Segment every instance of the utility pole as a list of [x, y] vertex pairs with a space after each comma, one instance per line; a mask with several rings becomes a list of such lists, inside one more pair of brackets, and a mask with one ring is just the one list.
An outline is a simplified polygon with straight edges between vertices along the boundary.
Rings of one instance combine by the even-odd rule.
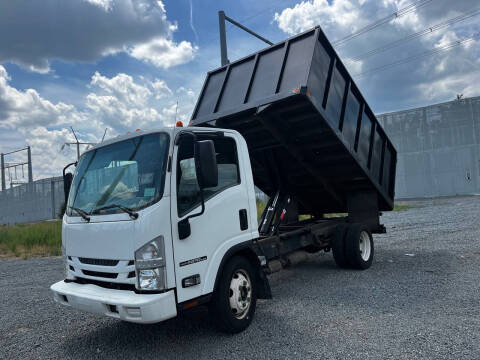
[[104, 141], [108, 128], [105, 128], [105, 130], [102, 138], [101, 143]]
[[[22, 167], [22, 180], [24, 177], [24, 167], [26, 164], [28, 171], [28, 183], [33, 183], [32, 161], [31, 150], [30, 146], [9, 152], [1, 154], [1, 174], [2, 190], [6, 190], [6, 176], [5, 171], [8, 169], [9, 178], [10, 182], [10, 189], [15, 185], [25, 183], [18, 180], [17, 175], [17, 167]], [[5, 156], [20, 152], [25, 151], [27, 152], [27, 161], [19, 162], [5, 162]], [[12, 176], [10, 172], [10, 168], [13, 168], [15, 179], [12, 179]]]
[[260, 35], [231, 18], [226, 15], [224, 11], [218, 11], [219, 23], [220, 42], [221, 62], [221, 66], [226, 66], [229, 62], [227, 52], [227, 45], [226, 36], [225, 21], [227, 21], [255, 37], [266, 43], [271, 46], [273, 43]]
[[[79, 141], [73, 128], [72, 126], [71, 129], [76, 141], [74, 142], [65, 142], [61, 149], [62, 149], [62, 151], [66, 144], [68, 146], [72, 145], [76, 145], [77, 155], [77, 161], [79, 160], [80, 156], [80, 145], [95, 145], [95, 143], [87, 142], [81, 142]], [[107, 130], [108, 129], [105, 129], [104, 136], [105, 137]], [[103, 137], [102, 140], [103, 142]]]
[[28, 183], [32, 183], [33, 181], [32, 163], [31, 150], [30, 146], [27, 146], [27, 151], [28, 175]]
[[73, 128], [72, 126], [71, 128], [72, 132], [76, 140], [77, 152], [77, 160], [79, 160], [80, 154], [80, 145], [77, 137]]
[[5, 165], [4, 154], [2, 153], [0, 154], [1, 160], [1, 179], [2, 191], [6, 190], [5, 172]]

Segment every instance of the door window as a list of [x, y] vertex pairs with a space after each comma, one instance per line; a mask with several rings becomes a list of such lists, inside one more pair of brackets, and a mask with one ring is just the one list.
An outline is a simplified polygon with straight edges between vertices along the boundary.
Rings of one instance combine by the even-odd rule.
[[[177, 162], [177, 204], [178, 214], [180, 217], [186, 214], [200, 204], [200, 191], [196, 171], [193, 150], [193, 142], [191, 137], [185, 137], [180, 143], [178, 151]], [[202, 140], [213, 140], [215, 148], [216, 154], [218, 173], [218, 186], [204, 189], [204, 197], [206, 201], [226, 189], [240, 183], [240, 179], [238, 163], [238, 158], [236, 146], [234, 139], [227, 137], [212, 137], [214, 138], [198, 137]]]

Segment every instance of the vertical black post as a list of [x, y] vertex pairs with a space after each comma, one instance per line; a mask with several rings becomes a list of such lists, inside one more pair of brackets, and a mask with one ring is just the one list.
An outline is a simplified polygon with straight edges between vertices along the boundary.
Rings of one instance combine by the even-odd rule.
[[3, 152], [0, 156], [1, 160], [1, 179], [2, 191], [6, 190], [5, 172], [5, 164], [4, 160], [4, 156]]
[[226, 30], [225, 27], [225, 15], [224, 11], [220, 11], [218, 12], [219, 22], [220, 46], [221, 58], [221, 65], [224, 66], [228, 64], [229, 62], [227, 54]]
[[51, 207], [52, 211], [51, 215], [51, 219], [56, 219], [57, 215], [56, 217], [55, 197], [55, 185], [54, 181], [56, 181], [52, 178], [50, 182], [51, 200]]
[[31, 183], [33, 182], [32, 162], [31, 151], [31, 149], [29, 145], [27, 148], [27, 155], [28, 161], [27, 159], [28, 165], [28, 182]]

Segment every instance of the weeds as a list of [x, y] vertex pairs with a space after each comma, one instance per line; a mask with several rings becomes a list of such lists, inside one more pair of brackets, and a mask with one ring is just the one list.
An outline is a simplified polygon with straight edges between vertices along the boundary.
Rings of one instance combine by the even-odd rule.
[[30, 224], [22, 224], [10, 226], [0, 226], [0, 256], [28, 258], [34, 256], [56, 256], [61, 254], [61, 221], [49, 221]]

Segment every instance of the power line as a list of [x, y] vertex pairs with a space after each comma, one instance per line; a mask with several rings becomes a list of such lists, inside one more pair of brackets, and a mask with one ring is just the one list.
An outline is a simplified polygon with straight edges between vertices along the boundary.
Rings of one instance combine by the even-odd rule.
[[353, 75], [357, 78], [368, 74], [381, 71], [392, 67], [410, 62], [416, 60], [420, 58], [427, 57], [431, 56], [443, 51], [446, 51], [464, 44], [470, 43], [480, 36], [480, 31], [471, 36], [466, 38], [448, 43], [442, 46], [435, 49], [423, 52], [404, 59], [400, 60], [374, 68], [366, 70], [366, 71]]
[[391, 20], [399, 18], [417, 10], [433, 1], [434, 0], [421, 0], [411, 4], [389, 15], [370, 24], [347, 36], [341, 39], [332, 42], [333, 45], [337, 47], [343, 46], [347, 42], [363, 34], [373, 30], [378, 27], [385, 24], [390, 22]]
[[[277, 5], [274, 5], [262, 10], [262, 11], [257, 12], [257, 13], [244, 18], [238, 21], [239, 22], [243, 24], [245, 24], [251, 20], [265, 13], [274, 9]], [[227, 29], [228, 30], [232, 29], [234, 25], [232, 24], [231, 23]]]
[[458, 22], [462, 21], [480, 14], [480, 9], [475, 10], [450, 19], [432, 26], [426, 28], [420, 31], [409, 35], [403, 38], [387, 44], [364, 53], [355, 57], [347, 58], [352, 61], [359, 61], [377, 54], [386, 51], [422, 36], [427, 35], [450, 26]]

